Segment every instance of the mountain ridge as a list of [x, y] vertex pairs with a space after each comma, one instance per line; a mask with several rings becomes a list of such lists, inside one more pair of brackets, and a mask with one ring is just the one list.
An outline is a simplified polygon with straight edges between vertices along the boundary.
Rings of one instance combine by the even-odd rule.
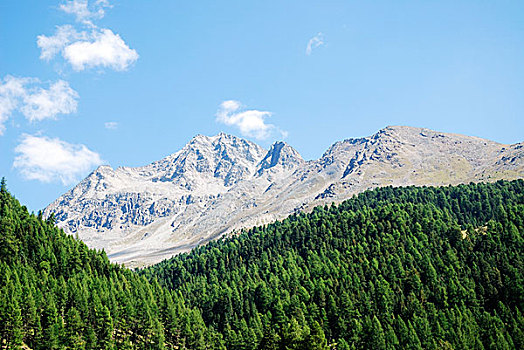
[[89, 246], [105, 249], [112, 260], [132, 266], [148, 265], [199, 245], [233, 231], [282, 219], [292, 213], [332, 202], [340, 202], [364, 190], [382, 186], [431, 185], [443, 185], [524, 177], [524, 149], [521, 144], [507, 145], [475, 137], [439, 132], [424, 128], [400, 126], [389, 126], [370, 136], [339, 141], [328, 148], [319, 159], [304, 160], [298, 152], [285, 142], [276, 141], [268, 151], [250, 141], [222, 133], [215, 136], [196, 135], [180, 150], [146, 166], [134, 168], [101, 166], [46, 208], [44, 215], [54, 213], [58, 224], [68, 233], [77, 233]]

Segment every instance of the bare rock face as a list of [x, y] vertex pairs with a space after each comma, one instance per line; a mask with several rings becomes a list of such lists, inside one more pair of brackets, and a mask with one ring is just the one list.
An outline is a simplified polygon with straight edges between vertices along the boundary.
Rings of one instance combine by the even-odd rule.
[[152, 264], [239, 229], [267, 223], [284, 218], [294, 212], [310, 209], [318, 205], [342, 201], [362, 191], [383, 186], [431, 185], [435, 186], [483, 181], [524, 178], [524, 144], [506, 145], [474, 137], [438, 132], [421, 128], [395, 126], [386, 128], [369, 137], [341, 141], [334, 144], [317, 160], [305, 161], [295, 149], [283, 142], [277, 142], [267, 151], [252, 142], [223, 133], [212, 137], [198, 135], [179, 151], [159, 161], [137, 168], [122, 167], [115, 170], [108, 166], [101, 166], [68, 192], [63, 195], [45, 209], [44, 215], [55, 214], [56, 221], [67, 233], [76, 234], [90, 246], [99, 249], [104, 248], [112, 260], [132, 267]]
[[284, 142], [280, 141], [274, 143], [264, 157], [257, 166], [255, 176], [260, 177], [265, 177], [270, 180], [278, 178], [281, 175], [288, 175], [289, 172], [304, 164], [305, 162], [296, 150]]

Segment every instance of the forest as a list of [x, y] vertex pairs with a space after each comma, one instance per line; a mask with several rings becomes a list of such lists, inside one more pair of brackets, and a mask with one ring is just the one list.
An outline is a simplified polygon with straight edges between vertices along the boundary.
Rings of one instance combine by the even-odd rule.
[[297, 213], [281, 221], [235, 233], [145, 269], [133, 271], [109, 262], [104, 252], [88, 249], [85, 244], [57, 228], [52, 219], [29, 213], [8, 191], [3, 181], [0, 195], [0, 347], [14, 349], [26, 346], [32, 349], [419, 349], [524, 349], [524, 260], [524, 180], [442, 187], [386, 187], [362, 193], [338, 205], [318, 207], [309, 213]]
[[[173, 349], [179, 348], [198, 349], [202, 344], [224, 350], [220, 334], [212, 331], [204, 323], [199, 310], [186, 305], [178, 293], [172, 292], [155, 282], [149, 283], [144, 277], [121, 266], [110, 263], [104, 252], [90, 249], [82, 242], [65, 233], [54, 225], [53, 218], [45, 220], [39, 215], [30, 214], [25, 207], [9, 194], [3, 180], [0, 192], [0, 348], [19, 349], [23, 345], [33, 349]], [[169, 330], [173, 336], [167, 341], [164, 330]]]

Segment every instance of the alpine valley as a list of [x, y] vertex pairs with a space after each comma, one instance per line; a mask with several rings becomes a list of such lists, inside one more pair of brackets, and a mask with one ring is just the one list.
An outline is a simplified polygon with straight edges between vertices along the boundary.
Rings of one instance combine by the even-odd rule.
[[101, 166], [70, 190], [48, 206], [43, 213], [46, 218], [53, 214], [58, 225], [67, 233], [76, 235], [91, 248], [104, 249], [111, 260], [132, 267], [150, 265], [218, 238], [244, 229], [280, 220], [300, 211], [310, 212], [316, 206], [332, 203], [339, 203], [365, 190], [387, 186], [429, 185], [434, 186], [454, 185], [473, 182], [493, 182], [501, 179], [510, 180], [524, 178], [524, 143], [506, 145], [475, 137], [433, 131], [428, 129], [402, 126], [390, 126], [369, 137], [343, 140], [334, 144], [317, 160], [304, 160], [296, 150], [284, 142], [276, 142], [267, 150], [250, 141], [222, 133], [212, 137], [197, 135], [179, 151], [151, 164], [138, 168]]

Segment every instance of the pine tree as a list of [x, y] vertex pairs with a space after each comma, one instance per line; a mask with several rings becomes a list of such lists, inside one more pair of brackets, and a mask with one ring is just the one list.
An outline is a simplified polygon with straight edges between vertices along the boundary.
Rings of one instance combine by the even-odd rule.
[[85, 349], [85, 341], [82, 336], [84, 327], [83, 326], [83, 322], [79, 313], [73, 306], [67, 313], [65, 319], [65, 338], [64, 343], [69, 349], [76, 350]]
[[42, 343], [38, 345], [40, 345], [40, 349], [47, 349], [52, 350], [60, 348], [59, 343], [60, 326], [59, 323], [58, 314], [53, 297], [49, 298], [44, 306], [42, 317]]
[[318, 322], [314, 321], [311, 327], [310, 333], [307, 337], [304, 343], [307, 349], [314, 350], [326, 350], [330, 348], [327, 345], [327, 341], [323, 330]]
[[108, 308], [105, 305], [100, 308], [100, 310], [96, 310], [97, 336], [99, 345], [103, 349], [108, 349], [112, 348], [113, 340], [113, 321]]
[[271, 324], [266, 324], [264, 328], [264, 333], [262, 338], [258, 347], [259, 350], [277, 350], [278, 348], [279, 338], [275, 331], [270, 325]]
[[377, 318], [378, 317], [374, 316], [371, 323], [370, 337], [369, 344], [370, 348], [378, 350], [381, 350], [386, 349], [386, 340], [383, 328], [380, 322]]

